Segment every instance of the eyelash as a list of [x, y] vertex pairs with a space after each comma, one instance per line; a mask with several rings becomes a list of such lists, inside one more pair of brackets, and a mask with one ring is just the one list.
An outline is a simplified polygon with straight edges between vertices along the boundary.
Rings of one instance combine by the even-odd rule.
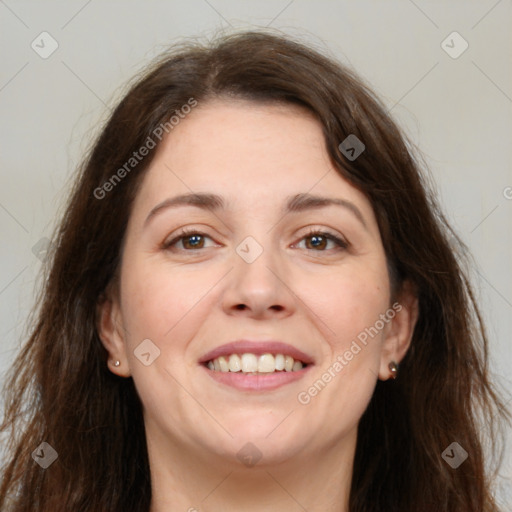
[[[300, 241], [313, 236], [320, 236], [335, 243], [340, 250], [346, 249], [349, 247], [349, 243], [330, 232], [316, 229], [312, 229], [302, 237]], [[194, 229], [188, 229], [184, 228], [178, 235], [168, 242], [164, 242], [162, 246], [163, 249], [170, 250], [172, 246], [183, 239], [196, 235], [209, 238], [212, 238], [207, 234]], [[329, 249], [320, 250], [318, 251], [314, 249], [307, 249], [308, 251], [319, 252], [327, 252]], [[192, 249], [179, 249], [180, 251], [191, 252], [196, 252]], [[197, 250], [203, 249], [202, 247]]]

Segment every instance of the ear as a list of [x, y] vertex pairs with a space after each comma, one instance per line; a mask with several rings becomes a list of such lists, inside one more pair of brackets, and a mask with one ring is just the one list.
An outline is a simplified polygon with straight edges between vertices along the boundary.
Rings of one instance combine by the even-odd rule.
[[[99, 299], [96, 306], [96, 326], [100, 340], [109, 353], [108, 366], [111, 372], [119, 376], [128, 377], [131, 375], [126, 354], [126, 346], [125, 342], [121, 311], [119, 302], [118, 293], [113, 293], [111, 286], [107, 290]], [[115, 361], [119, 361], [119, 365], [115, 366]]]
[[417, 294], [415, 287], [407, 280], [402, 286], [402, 289], [392, 307], [395, 313], [386, 332], [382, 347], [379, 374], [379, 379], [386, 380], [391, 377], [391, 372], [388, 365], [392, 361], [398, 364], [402, 360], [410, 346], [415, 326], [418, 318], [419, 310]]

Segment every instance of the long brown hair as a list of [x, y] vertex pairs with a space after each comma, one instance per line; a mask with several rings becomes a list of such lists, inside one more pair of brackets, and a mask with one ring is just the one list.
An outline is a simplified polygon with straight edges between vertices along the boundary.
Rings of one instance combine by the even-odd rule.
[[[5, 414], [1, 430], [8, 435], [9, 457], [1, 473], [0, 510], [14, 511], [148, 512], [151, 499], [150, 476], [141, 404], [132, 380], [115, 377], [107, 368], [107, 355], [96, 330], [96, 305], [117, 274], [126, 227], [135, 195], [156, 150], [153, 150], [114, 183], [112, 177], [164, 122], [192, 98], [200, 104], [216, 97], [299, 104], [311, 111], [322, 125], [327, 149], [338, 172], [368, 197], [377, 217], [388, 262], [399, 286], [407, 279], [417, 288], [420, 310], [410, 349], [401, 364], [397, 381], [379, 382], [359, 425], [350, 501], [350, 512], [461, 512], [497, 511], [483, 457], [486, 439], [493, 448], [500, 425], [510, 418], [488, 375], [487, 338], [461, 256], [455, 256], [452, 241], [461, 243], [440, 212], [412, 147], [369, 88], [351, 70], [316, 51], [286, 37], [263, 31], [224, 36], [208, 45], [192, 44], [170, 50], [137, 79], [107, 121], [78, 174], [65, 213], [55, 234], [29, 337], [13, 366], [5, 392]], [[43, 440], [55, 449], [59, 458], [45, 470], [30, 455]], [[355, 160], [344, 157], [338, 145], [352, 134], [363, 142], [366, 150]], [[441, 455], [455, 441], [470, 455], [456, 470], [449, 466]]]

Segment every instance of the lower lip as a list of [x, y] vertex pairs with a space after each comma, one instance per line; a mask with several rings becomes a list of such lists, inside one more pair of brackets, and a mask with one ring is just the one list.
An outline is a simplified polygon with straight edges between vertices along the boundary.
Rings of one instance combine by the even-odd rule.
[[213, 371], [205, 366], [202, 366], [211, 378], [222, 384], [230, 386], [242, 391], [268, 391], [273, 390], [290, 383], [300, 380], [308, 372], [312, 365], [309, 365], [299, 371], [289, 372], [284, 371], [271, 373], [264, 375], [249, 375], [242, 372], [227, 372]]

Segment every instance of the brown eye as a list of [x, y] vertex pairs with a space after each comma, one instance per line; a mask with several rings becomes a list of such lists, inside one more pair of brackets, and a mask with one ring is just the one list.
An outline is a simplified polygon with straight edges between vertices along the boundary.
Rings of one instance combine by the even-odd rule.
[[191, 251], [205, 248], [205, 238], [211, 239], [209, 236], [203, 233], [190, 230], [192, 231], [184, 231], [169, 241], [164, 243], [163, 246], [164, 249], [175, 250], [171, 249], [178, 244], [181, 243], [181, 247], [178, 245], [176, 250], [187, 251]]
[[182, 241], [183, 239], [183, 246], [186, 248], [191, 248], [193, 249], [202, 248], [204, 244], [204, 239], [202, 235], [196, 234], [194, 235], [186, 236], [181, 238]]
[[[310, 239], [312, 247], [306, 247], [309, 249], [325, 249], [328, 241], [327, 237], [320, 235], [314, 235], [306, 237], [306, 240]], [[306, 243], [306, 246], [308, 246], [308, 243]]]
[[340, 248], [347, 248], [348, 244], [343, 240], [329, 232], [325, 232], [313, 231], [304, 236], [301, 240], [306, 240], [306, 249], [310, 250], [314, 250], [322, 252], [329, 249], [327, 245], [330, 241]]

